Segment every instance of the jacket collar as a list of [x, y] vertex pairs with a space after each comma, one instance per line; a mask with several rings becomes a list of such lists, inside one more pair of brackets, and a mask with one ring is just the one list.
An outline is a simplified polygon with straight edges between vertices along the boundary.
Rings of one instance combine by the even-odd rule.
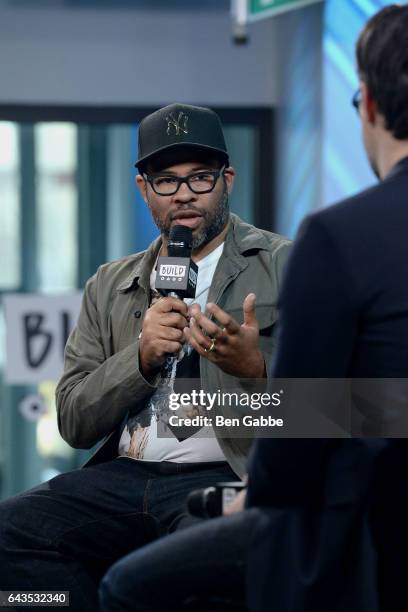
[[[229, 226], [225, 241], [225, 245], [223, 255], [229, 260], [231, 264], [236, 264], [239, 269], [246, 267], [246, 262], [244, 256], [245, 253], [252, 250], [268, 250], [268, 240], [261, 230], [251, 225], [244, 222], [236, 215], [231, 213]], [[136, 283], [147, 291], [150, 286], [150, 274], [161, 247], [162, 241], [159, 236], [147, 249], [136, 264], [131, 273], [123, 282], [118, 285], [117, 291], [125, 292], [134, 288]]]
[[156, 260], [162, 244], [160, 235], [157, 239], [152, 242], [148, 248], [139, 259], [129, 276], [121, 283], [117, 287], [117, 291], [122, 292], [128, 291], [134, 288], [136, 284], [148, 291], [150, 284], [150, 275], [153, 267]]
[[387, 180], [396, 176], [403, 173], [408, 173], [408, 156], [403, 158], [393, 166], [391, 170], [389, 171], [384, 180]]
[[240, 254], [243, 254], [251, 250], [268, 250], [270, 247], [269, 241], [264, 232], [254, 226], [242, 221], [236, 214], [230, 213], [230, 226], [227, 234], [226, 241], [233, 240]]

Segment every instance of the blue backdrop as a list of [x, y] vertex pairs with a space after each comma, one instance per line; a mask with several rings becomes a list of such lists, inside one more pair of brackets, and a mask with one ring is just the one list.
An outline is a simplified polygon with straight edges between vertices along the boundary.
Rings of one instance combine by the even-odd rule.
[[358, 35], [368, 18], [381, 8], [394, 2], [379, 0], [328, 0], [325, 7], [323, 46], [323, 143], [322, 204], [327, 205], [353, 194], [370, 185], [374, 184], [376, 180], [366, 159], [361, 138], [360, 122], [354, 108], [350, 105], [350, 100], [358, 85], [355, 56], [355, 45]]
[[394, 2], [382, 0], [326, 0], [325, 5], [317, 4], [282, 17], [280, 49], [284, 51], [284, 69], [280, 84], [283, 100], [277, 123], [277, 230], [293, 239], [302, 219], [313, 210], [332, 204], [363, 189], [376, 181], [366, 159], [362, 142], [359, 118], [350, 103], [351, 98], [358, 86], [355, 57], [355, 44], [359, 33], [368, 19], [381, 8]]

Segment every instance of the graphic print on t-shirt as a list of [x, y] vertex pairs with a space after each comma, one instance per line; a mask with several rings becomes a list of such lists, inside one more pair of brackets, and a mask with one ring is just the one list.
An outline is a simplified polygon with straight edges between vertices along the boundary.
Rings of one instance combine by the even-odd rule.
[[[130, 443], [127, 455], [133, 458], [144, 459], [144, 451], [150, 437], [152, 421], [156, 421], [158, 432], [170, 436], [170, 432], [180, 441], [195, 434], [200, 428], [188, 427], [188, 435], [185, 428], [171, 427], [169, 423], [169, 418], [174, 412], [169, 409], [169, 393], [179, 392], [177, 386], [177, 378], [188, 379], [199, 379], [200, 375], [199, 368], [199, 356], [190, 345], [185, 345], [178, 355], [168, 357], [161, 369], [161, 379], [157, 389], [149, 400], [146, 408], [136, 415], [130, 418], [127, 423], [127, 429], [130, 436]], [[191, 417], [199, 414], [199, 408], [191, 405], [183, 408], [182, 416]], [[152, 289], [152, 305], [162, 296]], [[177, 416], [181, 416], [180, 408]], [[184, 384], [182, 392], [186, 391]]]
[[[198, 426], [202, 421], [197, 418], [197, 427], [180, 426], [176, 427], [169, 424], [170, 416], [193, 418], [198, 415], [209, 416], [203, 406], [191, 405], [178, 407], [176, 412], [169, 408], [169, 393], [191, 393], [192, 390], [201, 388], [200, 375], [200, 355], [187, 344], [177, 356], [170, 356], [161, 369], [159, 383], [155, 391], [139, 412], [130, 415], [121, 436], [118, 449], [119, 455], [138, 460], [153, 461], [197, 462], [208, 461], [224, 461], [225, 457], [210, 425]], [[187, 306], [197, 302], [204, 312], [215, 269], [223, 249], [223, 243], [197, 263], [199, 271], [195, 298], [184, 299]], [[154, 268], [150, 274], [151, 306], [162, 297], [155, 289], [156, 272]]]

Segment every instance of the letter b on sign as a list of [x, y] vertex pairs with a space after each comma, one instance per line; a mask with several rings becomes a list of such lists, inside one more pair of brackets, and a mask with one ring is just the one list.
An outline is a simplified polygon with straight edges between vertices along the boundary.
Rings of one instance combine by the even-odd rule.
[[9, 295], [4, 298], [6, 326], [7, 350], [6, 370], [5, 374], [6, 382], [10, 384], [38, 384], [46, 380], [57, 381], [62, 374], [63, 366], [63, 352], [69, 334], [76, 322], [80, 307], [81, 293], [76, 292], [62, 296], [42, 296], [30, 294]]

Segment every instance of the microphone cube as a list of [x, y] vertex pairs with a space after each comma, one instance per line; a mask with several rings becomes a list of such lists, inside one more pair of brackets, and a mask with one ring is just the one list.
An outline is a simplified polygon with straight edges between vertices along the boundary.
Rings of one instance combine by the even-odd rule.
[[161, 293], [167, 295], [173, 292], [177, 294], [181, 299], [186, 298], [194, 298], [196, 289], [198, 269], [197, 265], [188, 257], [158, 257], [155, 288]]

